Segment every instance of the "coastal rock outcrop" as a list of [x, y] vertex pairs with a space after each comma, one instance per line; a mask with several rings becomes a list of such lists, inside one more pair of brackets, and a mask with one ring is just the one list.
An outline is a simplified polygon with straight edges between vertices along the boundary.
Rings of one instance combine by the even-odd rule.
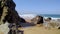
[[[7, 15], [4, 16], [3, 21], [4, 22], [8, 21], [10, 23], [14, 23], [18, 24], [20, 22], [27, 22], [22, 18], [20, 17], [15, 9], [16, 5], [13, 1], [14, 0], [0, 0], [0, 21], [1, 19], [3, 15], [2, 15], [4, 11], [5, 13]], [[5, 11], [6, 9], [7, 11], [6, 13]], [[3, 8], [6, 7], [5, 9]], [[4, 9], [4, 10], [3, 11], [3, 9]]]
[[30, 22], [37, 24], [43, 24], [43, 17], [38, 15], [34, 18], [30, 20], [32, 21]]
[[[15, 9], [16, 5], [13, 0], [0, 0], [0, 24], [5, 24], [7, 21], [9, 24], [13, 24], [15, 25], [11, 28], [9, 27], [10, 31], [11, 29], [13, 30], [8, 32], [10, 33], [8, 34], [11, 34], [14, 30], [14, 34], [15, 32], [17, 34], [18, 28], [17, 29], [18, 24], [20, 26], [22, 26], [18, 23], [23, 22], [21, 23], [25, 22], [25, 20], [19, 16], [19, 15]], [[13, 29], [14, 27], [15, 29], [16, 30]], [[8, 25], [10, 26], [12, 25]], [[5, 33], [4, 32], [4, 34], [5, 34]]]

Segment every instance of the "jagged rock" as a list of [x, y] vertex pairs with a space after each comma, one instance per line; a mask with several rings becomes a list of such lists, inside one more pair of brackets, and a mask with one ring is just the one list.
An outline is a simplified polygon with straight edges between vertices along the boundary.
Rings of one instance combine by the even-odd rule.
[[51, 17], [47, 17], [49, 18], [45, 19], [45, 21], [49, 21], [53, 19]]
[[[7, 11], [8, 11], [6, 16], [4, 17], [3, 22], [9, 21], [7, 22], [11, 23], [15, 23], [18, 24], [20, 22], [27, 22], [22, 18], [20, 17], [15, 9], [16, 5], [13, 1], [14, 0], [1, 0], [0, 3], [0, 19], [1, 21], [2, 12], [3, 14], [3, 9], [4, 7], [8, 7]], [[3, 2], [3, 3], [2, 4], [2, 2]], [[1, 7], [1, 5], [2, 5], [2, 6]]]
[[38, 15], [30, 21], [33, 23], [38, 24], [42, 24], [43, 22], [43, 17]]
[[[16, 28], [16, 31], [18, 29], [17, 26], [18, 25], [22, 26], [18, 23], [23, 22], [21, 23], [25, 22], [25, 20], [19, 16], [16, 10], [15, 11], [16, 4], [12, 1], [14, 0], [0, 0], [0, 24], [6, 23], [6, 21], [9, 23], [14, 24], [16, 25], [12, 27]], [[13, 29], [12, 28], [12, 30], [13, 30]], [[10, 31], [9, 30], [9, 32], [10, 32]]]

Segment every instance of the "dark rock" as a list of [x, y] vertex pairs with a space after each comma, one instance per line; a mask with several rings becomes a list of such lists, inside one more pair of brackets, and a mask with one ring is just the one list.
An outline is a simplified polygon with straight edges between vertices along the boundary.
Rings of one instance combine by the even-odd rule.
[[58, 28], [59, 30], [60, 28], [60, 27]]
[[46, 19], [45, 20], [45, 21], [49, 21], [53, 19], [49, 17]]
[[[13, 0], [0, 0], [0, 22], [2, 20], [1, 24], [4, 23], [7, 21], [8, 23], [12, 24], [12, 25], [8, 26], [12, 28], [13, 27], [13, 28], [16, 28], [16, 30], [14, 30], [15, 33], [14, 34], [17, 33], [16, 30], [18, 30], [17, 26], [18, 27], [18, 24], [20, 27], [21, 25], [19, 24], [21, 22], [23, 23], [23, 22], [27, 22], [25, 20], [18, 15], [17, 11], [15, 10], [16, 4], [13, 2]], [[12, 31], [13, 29], [12, 30], [10, 29], [10, 31], [9, 31], [10, 33], [9, 34], [11, 34], [13, 31]], [[2, 19], [2, 17], [5, 17]], [[16, 26], [16, 27], [13, 27], [13, 26]], [[14, 23], [15, 25], [13, 25]], [[6, 11], [5, 10], [6, 9]], [[1, 16], [3, 16], [1, 17]], [[5, 8], [4, 7], [5, 7]], [[2, 15], [3, 14], [3, 15]]]
[[0, 7], [0, 19], [1, 21], [1, 17], [3, 12], [3, 8]]
[[21, 18], [20, 17], [20, 22], [26, 23], [25, 19]]
[[38, 15], [39, 16], [37, 16], [31, 20], [32, 23], [41, 24], [43, 24], [43, 17]]
[[[7, 20], [9, 23], [16, 23], [17, 24], [21, 22], [23, 23], [26, 22], [24, 19], [20, 17], [15, 9], [16, 5], [13, 1], [14, 0], [1, 0], [0, 3], [0, 19], [1, 21], [2, 12], [3, 14], [3, 9], [4, 7], [8, 7], [7, 12], [8, 10], [7, 14], [3, 20], [4, 24]], [[2, 2], [3, 2], [3, 3], [2, 4]]]
[[52, 20], [49, 16], [47, 19]]
[[1, 21], [1, 17], [3, 12], [3, 8], [1, 6], [1, 2], [3, 1], [0, 1], [0, 19]]
[[[7, 33], [9, 34], [13, 34], [11, 33], [16, 34], [15, 30], [14, 29], [12, 33], [12, 30], [11, 30]], [[24, 34], [24, 31], [18, 30], [18, 32], [17, 30], [18, 34]]]

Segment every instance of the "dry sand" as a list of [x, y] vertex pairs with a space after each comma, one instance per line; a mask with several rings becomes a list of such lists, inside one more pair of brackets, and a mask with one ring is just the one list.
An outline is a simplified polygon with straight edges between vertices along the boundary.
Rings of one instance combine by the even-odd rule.
[[60, 34], [60, 30], [58, 29], [52, 28], [54, 29], [45, 29], [42, 25], [41, 27], [39, 26], [31, 26], [33, 27], [29, 27], [23, 28], [24, 27], [20, 28], [19, 29], [19, 30], [23, 30], [24, 32], [24, 34]]
[[[24, 28], [24, 27], [18, 29], [24, 31], [24, 34], [60, 34], [60, 29], [53, 28], [51, 29], [46, 29], [42, 26], [38, 25], [34, 26]], [[30, 22], [30, 20], [26, 20], [29, 22]]]

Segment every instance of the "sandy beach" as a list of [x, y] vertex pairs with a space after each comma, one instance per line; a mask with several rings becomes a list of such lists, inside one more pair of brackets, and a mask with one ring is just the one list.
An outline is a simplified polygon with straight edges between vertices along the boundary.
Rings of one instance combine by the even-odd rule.
[[[44, 26], [36, 25], [35, 26], [27, 27], [23, 27], [18, 29], [21, 30], [22, 30], [24, 34], [60, 34], [60, 29], [55, 28], [49, 29], [45, 29], [45, 27]], [[29, 22], [30, 22], [30, 20], [26, 20]]]
[[55, 28], [51, 29], [45, 29], [42, 25], [41, 27], [36, 25], [36, 26], [29, 27], [23, 28], [24, 27], [18, 29], [24, 31], [24, 34], [60, 34], [60, 30]]
[[[60, 29], [57, 28], [47, 29], [44, 26], [40, 26], [40, 24], [38, 25], [38, 24], [32, 24], [32, 23], [30, 23], [31, 22], [31, 19], [27, 19], [27, 18], [24, 19], [27, 21], [27, 23], [20, 23], [20, 25], [22, 25], [23, 27], [18, 28], [20, 31], [23, 31], [23, 34], [60, 34]], [[3, 32], [1, 31], [0, 34], [5, 34], [5, 31]], [[60, 20], [59, 23], [60, 23]], [[31, 18], [31, 17], [30, 17]], [[54, 19], [55, 20], [55, 19]], [[3, 29], [2, 29], [3, 30]], [[5, 30], [6, 30], [6, 29]]]
[[60, 34], [60, 0], [0, 0], [0, 34]]

